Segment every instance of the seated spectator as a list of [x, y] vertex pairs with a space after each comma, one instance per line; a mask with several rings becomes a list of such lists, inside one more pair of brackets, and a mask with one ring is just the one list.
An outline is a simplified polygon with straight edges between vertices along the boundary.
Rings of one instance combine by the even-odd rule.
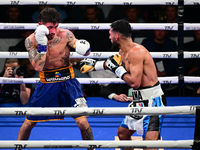
[[147, 22], [154, 22], [152, 23], [160, 22], [164, 22], [165, 19], [166, 21], [166, 16], [165, 9], [166, 5], [155, 5], [153, 6], [148, 6], [147, 10], [146, 14], [147, 12]]
[[104, 14], [99, 15], [100, 11], [100, 10], [102, 11], [101, 9], [96, 6], [97, 5], [87, 5], [85, 8], [86, 15], [84, 19], [79, 22], [86, 23], [101, 23], [105, 22]]
[[[1, 84], [0, 91], [0, 104], [7, 103], [11, 103], [15, 102], [19, 103], [23, 105], [25, 105], [27, 104], [31, 94], [31, 86], [30, 84], [26, 84], [22, 83], [23, 84]], [[21, 67], [19, 70], [20, 65], [19, 67], [18, 59], [12, 58], [7, 58], [5, 64], [5, 70], [1, 73], [2, 77], [9, 78], [24, 78], [24, 77], [26, 74], [25, 69], [24, 71]], [[18, 70], [15, 69], [19, 68], [18, 69]], [[1, 104], [0, 106], [2, 106]]]
[[107, 98], [116, 100], [122, 102], [128, 102], [133, 101], [132, 93], [132, 89], [129, 85], [125, 84], [110, 84], [102, 88], [100, 92], [100, 96]]
[[[153, 36], [148, 37], [142, 41], [142, 45], [146, 48], [151, 52], [164, 52], [177, 51], [177, 47], [176, 42], [170, 39], [167, 35], [168, 31], [164, 30], [155, 30]], [[177, 59], [170, 59], [172, 58], [166, 59], [160, 59], [154, 58], [154, 61], [157, 68], [157, 73], [158, 77], [172, 76], [176, 76], [178, 75], [177, 71], [178, 63]], [[166, 89], [168, 88], [170, 89], [168, 85], [166, 85], [162, 84], [163, 89], [166, 93]]]
[[[97, 10], [97, 14], [94, 14], [98, 16], [97, 17], [104, 21], [105, 20], [104, 13], [101, 8], [97, 7], [98, 6], [84, 5], [77, 5], [75, 6], [71, 9], [69, 11], [69, 16], [67, 20], [70, 20], [72, 22], [84, 22], [84, 21], [88, 22], [87, 18], [86, 20], [87, 16], [87, 8], [94, 9], [95, 9], [96, 12]], [[63, 21], [66, 22], [70, 22], [68, 21]]]
[[109, 22], [109, 23], [117, 20], [125, 18], [126, 16], [125, 10], [125, 6], [123, 5], [114, 5], [110, 11], [107, 18], [107, 22]]
[[[33, 31], [31, 30], [24, 30], [20, 32], [22, 33], [21, 34], [23, 38], [17, 45], [10, 47], [9, 46], [9, 51], [12, 52], [27, 52], [27, 51], [25, 47], [25, 40], [29, 35], [33, 33]], [[28, 58], [26, 59], [19, 59], [19, 65], [22, 66], [26, 67], [28, 71], [27, 74], [28, 72], [27, 76], [30, 77], [39, 78], [39, 72], [35, 71], [35, 70], [32, 66]]]
[[6, 13], [7, 11], [7, 19], [6, 17], [4, 22], [9, 23], [22, 23], [23, 22], [21, 16], [21, 11], [19, 6], [14, 5], [10, 5], [7, 10]]
[[[7, 14], [3, 22], [8, 23], [23, 23], [28, 22], [30, 21], [23, 20], [23, 17], [21, 13], [20, 6], [13, 5], [9, 5], [11, 6], [8, 6], [7, 11], [6, 10]], [[0, 35], [2, 36], [0, 37], [9, 38], [21, 38], [20, 30], [12, 30], [8, 29], [10, 30], [5, 30], [1, 31]]]
[[[184, 73], [185, 71], [184, 75], [187, 76], [199, 76], [200, 74], [200, 62], [199, 58], [194, 58], [190, 59], [184, 59]], [[200, 51], [200, 30], [195, 30], [194, 33], [194, 40], [185, 44], [184, 45], [184, 51], [196, 51], [196, 52]], [[199, 84], [191, 83], [193, 84], [186, 84], [186, 89], [187, 87], [186, 91], [187, 89], [186, 93], [189, 93], [185, 96], [195, 96], [200, 95], [200, 91]]]
[[177, 23], [178, 21], [178, 11], [177, 6], [173, 5], [169, 5], [165, 7], [166, 19], [165, 21], [164, 19], [164, 22], [171, 23]]
[[[145, 23], [146, 21], [142, 18], [140, 17], [139, 12], [139, 7], [135, 5], [128, 5], [124, 7], [126, 8], [125, 9], [126, 17], [122, 19], [129, 21], [127, 22], [131, 23]], [[149, 34], [149, 31], [136, 30], [132, 30], [132, 34], [131, 35], [133, 42], [136, 37], [141, 37], [142, 35], [147, 36], [145, 35]]]
[[124, 19], [126, 20], [130, 23], [145, 23], [146, 21], [140, 17], [139, 16], [139, 10], [138, 6], [132, 5], [129, 5], [125, 6], [126, 19], [125, 17]]
[[[77, 30], [74, 32], [75, 36], [79, 39], [85, 39], [90, 42], [91, 49], [93, 52], [96, 51], [108, 51], [111, 46], [111, 42], [110, 42], [109, 38], [105, 38], [105, 37], [109, 37], [109, 33], [108, 30], [98, 30], [98, 25], [97, 27], [96, 25], [97, 29], [85, 30]], [[85, 23], [103, 23], [104, 21], [104, 19], [102, 19], [98, 16], [99, 10], [97, 6], [95, 5], [90, 5], [86, 6], [86, 18], [80, 22]]]

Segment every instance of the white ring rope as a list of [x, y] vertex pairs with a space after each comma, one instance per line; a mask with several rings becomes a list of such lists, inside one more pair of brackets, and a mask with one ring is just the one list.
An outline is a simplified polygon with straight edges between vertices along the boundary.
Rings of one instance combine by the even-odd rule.
[[[44, 1], [26, 0], [17, 0], [13, 1], [5, 0], [1, 0], [0, 3], [0, 5], [36, 5], [134, 5], [132, 4], [137, 5], [178, 5], [178, 0], [156, 0], [152, 1], [140, 0], [128, 0], [124, 1], [118, 0], [111, 0], [104, 2], [106, 1], [99, 0], [98, 2], [90, 0], [84, 0], [86, 1], [80, 0], [73, 1], [59, 0], [49, 0]], [[200, 4], [200, 0], [184, 0], [184, 5], [198, 5]]]
[[[122, 80], [119, 78], [77, 78], [78, 81], [82, 84], [125, 84], [124, 80]], [[41, 80], [38, 78], [12, 78], [0, 77], [0, 83], [7, 84], [19, 84], [23, 83], [28, 84], [35, 84], [39, 82]], [[176, 76], [172, 76], [168, 77], [158, 77], [159, 82], [162, 84], [177, 84], [178, 82], [178, 77]], [[200, 83], [200, 77], [198, 77], [184, 76], [184, 83]]]
[[[125, 84], [125, 82], [119, 78], [77, 78], [78, 81], [82, 84]], [[14, 78], [0, 77], [0, 83], [7, 84], [19, 84], [23, 83], [28, 84], [35, 84], [39, 82], [41, 80], [38, 78]], [[176, 77], [158, 77], [159, 82], [162, 84], [177, 84], [178, 82], [178, 77], [174, 76]], [[200, 81], [200, 77], [192, 77], [190, 80], [190, 77], [187, 77], [187, 81], [190, 83], [199, 83]]]
[[[59, 26], [60, 28], [72, 30], [109, 30], [110, 28], [110, 23], [71, 23], [60, 23]], [[176, 23], [130, 23], [132, 30], [171, 30], [178, 30], [178, 24]], [[0, 23], [0, 30], [34, 30], [39, 25], [36, 23]], [[185, 31], [190, 30], [200, 30], [200, 24], [198, 23], [184, 23], [184, 29]]]
[[19, 0], [13, 1], [5, 0], [1, 0], [0, 3], [0, 5], [35, 5], [134, 5], [147, 5], [145, 4], [152, 5], [178, 5], [178, 0], [156, 0], [152, 1], [142, 0], [124, 0], [126, 1], [118, 0], [108, 0], [106, 1], [98, 0], [98, 2], [97, 2], [93, 0], [78, 0], [74, 1], [58, 0], [54, 1], [56, 0], [34, 1], [36, 0]]
[[[110, 29], [110, 23], [74, 23], [60, 23], [59, 26], [60, 28], [72, 30], [88, 30], [86, 29], [93, 30], [106, 30]], [[154, 29], [163, 30], [178, 30], [178, 24], [176, 23], [130, 23], [132, 30], [150, 30]], [[39, 25], [36, 23], [0, 23], [0, 30], [4, 30], [2, 29], [9, 30], [14, 30], [21, 29], [19, 30], [35, 29]]]
[[51, 108], [45, 107], [47, 108], [39, 107], [27, 107], [29, 108], [23, 107], [12, 107], [0, 108], [0, 115], [7, 116], [58, 116], [91, 116], [102, 115], [100, 116], [109, 115], [161, 115], [159, 114], [168, 115], [181, 114], [181, 115], [185, 114], [190, 115], [195, 115], [196, 113], [196, 106], [176, 106], [170, 107], [172, 106], [168, 106], [164, 107], [99, 107], [79, 108], [71, 108], [73, 107], [68, 108], [56, 107]]
[[[70, 58], [99, 58], [97, 59], [102, 58], [107, 58], [112, 55], [117, 54], [119, 53], [117, 52], [91, 52], [90, 55], [86, 56], [79, 55], [78, 53], [74, 52], [70, 52]], [[0, 52], [0, 58], [28, 58], [28, 52]], [[153, 58], [178, 58], [178, 52], [150, 52], [150, 54], [151, 54]], [[190, 53], [189, 51], [187, 54], [189, 58], [194, 58], [190, 56]], [[197, 54], [194, 56], [198, 56], [198, 54], [197, 52], [191, 53], [192, 54]], [[200, 51], [199, 53], [200, 54]]]
[[[86, 56], [79, 55], [78, 53], [74, 52], [70, 52], [70, 58], [98, 58], [96, 59], [103, 58], [107, 58], [112, 55], [117, 54], [119, 53], [117, 52], [102, 52], [98, 51], [100, 52], [91, 52], [90, 55]], [[0, 58], [28, 58], [28, 52], [0, 52]], [[150, 52], [151, 56], [154, 58], [178, 58], [178, 52]], [[186, 51], [184, 51], [184, 58], [200, 58], [200, 52]]]
[[149, 140], [141, 141], [129, 141], [131, 140], [123, 141], [109, 141], [91, 140], [87, 140], [81, 141], [83, 140], [67, 141], [25, 141], [23, 140], [19, 141], [3, 140], [5, 141], [0, 141], [0, 149], [3, 148], [50, 148], [182, 148], [191, 149], [193, 144], [194, 140], [187, 140], [167, 141], [152, 141], [154, 140], [148, 141]]

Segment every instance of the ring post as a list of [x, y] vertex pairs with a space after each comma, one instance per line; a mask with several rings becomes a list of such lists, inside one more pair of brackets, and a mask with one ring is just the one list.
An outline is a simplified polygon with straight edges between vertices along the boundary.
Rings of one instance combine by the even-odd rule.
[[196, 116], [195, 129], [194, 138], [193, 147], [192, 145], [193, 150], [199, 150], [200, 148], [200, 106], [197, 106], [196, 109]]

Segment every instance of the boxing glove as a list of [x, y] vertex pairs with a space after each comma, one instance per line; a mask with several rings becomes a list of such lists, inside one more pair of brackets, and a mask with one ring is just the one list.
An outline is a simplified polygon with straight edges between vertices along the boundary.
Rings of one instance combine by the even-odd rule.
[[48, 40], [46, 35], [50, 34], [49, 33], [49, 32], [48, 28], [44, 25], [40, 25], [36, 28], [35, 33], [35, 37], [37, 44], [38, 42], [38, 47], [37, 49], [39, 53], [44, 54], [46, 53], [47, 49], [47, 42]]
[[121, 55], [116, 54], [111, 56], [105, 61], [106, 68], [107, 68], [116, 74], [119, 78], [123, 79], [123, 75], [127, 73], [126, 69], [122, 66]]
[[86, 58], [80, 61], [80, 72], [83, 73], [91, 72], [92, 71], [102, 70], [106, 69], [104, 67], [104, 61], [97, 61], [93, 59]]
[[77, 40], [74, 45], [73, 47], [74, 47], [76, 52], [81, 55], [86, 56], [90, 54], [90, 49], [91, 51], [90, 47], [90, 43], [88, 41], [84, 40], [80, 39], [82, 40]]

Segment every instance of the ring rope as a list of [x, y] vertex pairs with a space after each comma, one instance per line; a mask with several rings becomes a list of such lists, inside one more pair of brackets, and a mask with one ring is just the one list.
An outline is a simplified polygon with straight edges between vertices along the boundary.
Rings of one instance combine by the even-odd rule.
[[[59, 26], [59, 28], [73, 30], [88, 30], [86, 29], [93, 30], [103, 30], [110, 29], [110, 23], [80, 23], [82, 24], [76, 23], [60, 23]], [[130, 23], [132, 30], [149, 30], [153, 29], [164, 30], [178, 30], [178, 24], [176, 23]], [[0, 23], [0, 30], [4, 29], [7, 30], [14, 30], [21, 29], [19, 30], [35, 29], [39, 25], [36, 23]]]
[[[117, 54], [119, 53], [117, 52], [102, 52], [98, 51], [100, 52], [91, 52], [88, 56], [84, 56], [77, 54], [79, 53], [74, 52], [70, 52], [70, 58], [98, 58], [96, 59], [103, 58], [107, 58], [112, 55]], [[0, 58], [29, 58], [28, 56], [28, 52], [0, 52]], [[178, 52], [150, 52], [151, 56], [154, 58], [172, 58], [174, 59], [178, 58]], [[184, 51], [184, 58], [200, 58], [200, 52], [192, 51]]]
[[[125, 81], [120, 79], [121, 78], [77, 78], [78, 81], [82, 84], [125, 84]], [[0, 77], [0, 83], [5, 84], [19, 84], [23, 83], [28, 84], [35, 84], [39, 82], [41, 80], [38, 78], [12, 78]], [[169, 77], [158, 77], [159, 82], [162, 84], [177, 84], [178, 82], [178, 76], [171, 76]], [[198, 77], [184, 76], [184, 83], [200, 83], [200, 77]]]
[[[90, 55], [86, 56], [79, 55], [78, 53], [74, 52], [70, 52], [70, 58], [98, 58], [96, 59], [103, 58], [107, 58], [112, 55], [117, 54], [119, 53], [117, 52], [102, 52], [98, 51], [100, 52], [91, 52]], [[28, 52], [0, 52], [0, 58], [28, 58]], [[150, 52], [151, 56], [154, 58], [178, 58], [178, 52]], [[192, 51], [184, 51], [184, 58], [200, 58], [200, 52]]]
[[112, 0], [106, 1], [98, 0], [98, 2], [90, 0], [78, 0], [74, 1], [58, 0], [39, 1], [31, 0], [18, 0], [14, 1], [2, 0], [0, 1], [0, 5], [134, 5], [147, 5], [145, 4], [152, 5], [178, 5], [178, 0], [168, 0], [167, 2], [164, 0], [156, 0], [152, 1], [140, 0], [126, 0], [125, 2], [121, 0]]
[[[123, 80], [119, 78], [77, 78], [78, 81], [82, 84], [125, 84], [124, 80]], [[14, 78], [0, 77], [0, 83], [7, 84], [20, 84], [22, 83], [29, 84], [37, 83], [41, 80], [38, 78]], [[162, 84], [177, 84], [178, 82], [178, 77], [176, 76], [174, 77], [158, 77], [159, 82]], [[188, 77], [187, 80], [190, 83], [196, 82], [199, 83], [200, 81], [200, 77], [195, 77], [191, 78], [192, 80], [188, 79], [191, 77]]]
[[[88, 30], [86, 29], [93, 30], [106, 30], [110, 29], [110, 23], [71, 23], [60, 23], [59, 26], [60, 28], [72, 30]], [[177, 31], [178, 29], [178, 24], [176, 23], [130, 23], [132, 30], [169, 30], [173, 30]], [[35, 28], [39, 25], [36, 23], [0, 23], [0, 30], [16, 30], [21, 29], [19, 30], [37, 29]], [[200, 30], [200, 23], [184, 23], [184, 29], [185, 31], [192, 30]]]
[[154, 140], [148, 141], [149, 140], [141, 141], [115, 141], [102, 141], [98, 140], [92, 141], [93, 140], [88, 140], [80, 141], [82, 140], [68, 141], [63, 141], [65, 140], [59, 141], [34, 141], [36, 140], [28, 141], [20, 140], [16, 141], [8, 140], [3, 140], [5, 141], [0, 141], [0, 149], [5, 148], [52, 148], [184, 148], [191, 149], [194, 141], [192, 140], [187, 140], [167, 141], [152, 141]]
[[55, 107], [51, 108], [35, 107], [31, 107], [27, 108], [23, 107], [12, 107], [0, 108], [0, 115], [7, 116], [34, 116], [75, 116], [79, 115], [83, 116], [110, 115], [161, 115], [159, 114], [168, 115], [180, 114], [195, 115], [196, 113], [196, 106], [168, 106], [164, 107], [105, 107], [75, 108], [67, 108]]

